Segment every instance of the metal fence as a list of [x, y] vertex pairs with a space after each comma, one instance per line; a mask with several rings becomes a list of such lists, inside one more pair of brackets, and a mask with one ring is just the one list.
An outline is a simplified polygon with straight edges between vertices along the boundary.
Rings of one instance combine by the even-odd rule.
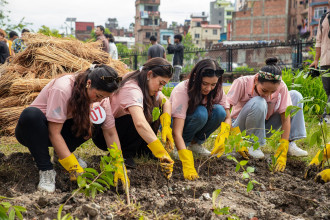
[[[265, 42], [249, 44], [216, 44], [209, 48], [202, 48], [184, 49], [184, 62], [183, 73], [189, 73], [193, 66], [200, 60], [207, 58], [211, 58], [217, 60], [220, 64], [222, 68], [231, 73], [246, 73], [258, 71], [261, 67], [265, 65], [265, 59], [269, 57], [277, 57], [279, 60], [279, 64], [283, 67], [296, 69], [301, 67], [303, 62], [307, 59], [313, 59], [312, 55], [309, 53], [310, 49], [313, 45], [312, 41], [305, 42], [299, 41], [290, 41], [286, 42]], [[122, 61], [126, 63], [130, 68], [136, 70], [147, 61], [147, 52], [131, 52], [133, 53], [119, 54]], [[167, 55], [167, 60], [171, 61], [173, 55]]]

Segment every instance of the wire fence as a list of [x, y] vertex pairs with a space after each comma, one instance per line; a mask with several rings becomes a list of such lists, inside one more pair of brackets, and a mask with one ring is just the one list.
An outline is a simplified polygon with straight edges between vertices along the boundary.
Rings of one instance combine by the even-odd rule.
[[[285, 42], [261, 42], [249, 44], [228, 44], [232, 42], [226, 44], [222, 43], [212, 45], [210, 48], [202, 48], [184, 49], [184, 65], [181, 73], [187, 74], [191, 71], [192, 67], [199, 61], [206, 58], [211, 58], [217, 60], [222, 68], [232, 75], [237, 73], [242, 75], [254, 73], [260, 69], [261, 67], [265, 65], [265, 59], [269, 57], [277, 57], [279, 61], [278, 64], [284, 68], [288, 68], [297, 69], [301, 67], [305, 60], [310, 59], [314, 59], [310, 52], [309, 54], [310, 48], [314, 45], [313, 41], [289, 41]], [[147, 52], [133, 52], [131, 53], [119, 54], [121, 60], [127, 64], [130, 69], [136, 70], [146, 62], [148, 58], [147, 56]], [[167, 60], [171, 62], [174, 55], [167, 55]]]

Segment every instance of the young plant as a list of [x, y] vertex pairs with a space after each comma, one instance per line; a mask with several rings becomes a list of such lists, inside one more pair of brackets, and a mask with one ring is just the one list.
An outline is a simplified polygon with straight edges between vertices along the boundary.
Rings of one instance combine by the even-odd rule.
[[15, 216], [21, 220], [23, 219], [22, 212], [26, 212], [26, 210], [24, 207], [20, 206], [14, 206], [10, 203], [2, 200], [7, 200], [11, 199], [6, 197], [0, 196], [0, 219], [10, 220], [14, 220], [15, 218]]
[[59, 209], [57, 215], [57, 219], [55, 220], [71, 220], [75, 219], [73, 220], [78, 220], [78, 218], [73, 218], [70, 213], [68, 213], [64, 216], [62, 218], [62, 210], [64, 206], [63, 204], [62, 204]]
[[158, 107], [154, 107], [152, 112], [153, 122], [157, 120], [158, 120], [158, 119], [163, 111], [163, 106], [167, 100], [166, 98], [163, 98], [162, 101], [160, 108]]
[[120, 151], [115, 142], [111, 147], [113, 148], [108, 148], [109, 156], [101, 156], [100, 168], [101, 172], [99, 172], [92, 168], [84, 168], [85, 173], [80, 176], [78, 176], [77, 181], [79, 187], [76, 192], [84, 193], [87, 197], [90, 196], [94, 199], [98, 191], [99, 192], [104, 192], [112, 186], [114, 186], [114, 174], [117, 170], [116, 164], [123, 163], [123, 159]]
[[[239, 217], [235, 215], [230, 213], [230, 207], [222, 207], [221, 209], [221, 199], [218, 199], [220, 194], [221, 190], [222, 189], [218, 189], [214, 191], [213, 191], [212, 195], [213, 211], [216, 215], [229, 215], [231, 216], [226, 219], [233, 220], [237, 220], [241, 219]], [[218, 200], [218, 203], [217, 201]]]

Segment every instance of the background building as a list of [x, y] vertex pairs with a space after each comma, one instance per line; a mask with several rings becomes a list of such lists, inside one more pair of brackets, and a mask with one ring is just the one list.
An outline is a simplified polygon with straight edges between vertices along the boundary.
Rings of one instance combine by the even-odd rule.
[[159, 43], [163, 45], [166, 45], [167, 43], [168, 36], [169, 37], [171, 37], [171, 42], [173, 45], [174, 41], [174, 30], [168, 29], [161, 29], [160, 32], [160, 39]]
[[227, 24], [231, 22], [232, 20], [232, 14], [234, 11], [234, 7], [230, 1], [222, 0], [220, 1], [218, 1], [210, 2], [210, 24], [217, 24], [222, 26], [221, 33], [226, 33], [227, 31]]
[[94, 22], [77, 22], [79, 21], [75, 22], [75, 34], [76, 38], [83, 41], [87, 40], [91, 38], [91, 33], [94, 28]]
[[321, 17], [324, 13], [329, 10], [329, 5], [328, 1], [320, 0], [310, 0], [308, 11], [308, 28], [311, 33], [311, 37], [316, 37], [318, 25]]
[[149, 44], [150, 42], [149, 38], [153, 35], [159, 40], [160, 38], [159, 32], [160, 28], [165, 29], [167, 28], [167, 23], [162, 22], [160, 18], [160, 14], [159, 10], [160, 0], [136, 0], [135, 3], [136, 9], [135, 24], [135, 28], [134, 30], [136, 43], [145, 44]]
[[221, 26], [216, 24], [217, 25], [210, 25], [207, 21], [203, 21], [202, 18], [192, 18], [191, 20], [191, 24], [189, 30], [190, 35], [191, 33], [193, 43], [197, 46], [201, 48], [209, 47], [217, 43], [220, 39], [220, 34]]

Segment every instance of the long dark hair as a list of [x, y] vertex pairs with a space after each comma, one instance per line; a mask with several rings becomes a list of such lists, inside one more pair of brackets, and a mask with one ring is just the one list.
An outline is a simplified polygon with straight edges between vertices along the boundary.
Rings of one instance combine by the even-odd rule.
[[151, 123], [152, 121], [152, 111], [154, 107], [159, 107], [158, 102], [156, 102], [156, 100], [154, 96], [150, 96], [149, 94], [149, 90], [147, 78], [147, 74], [151, 69], [152, 73], [152, 76], [155, 77], [159, 76], [167, 78], [171, 78], [173, 74], [173, 69], [171, 64], [165, 59], [158, 57], [149, 60], [144, 64], [141, 70], [138, 70], [131, 73], [123, 80], [120, 86], [118, 92], [125, 84], [125, 83], [131, 80], [135, 80], [138, 84], [142, 91], [144, 100], [143, 102], [144, 114], [148, 122]]
[[91, 80], [91, 87], [101, 91], [105, 91], [111, 93], [118, 89], [118, 75], [116, 71], [112, 68], [106, 65], [100, 64], [102, 65], [97, 65], [83, 72], [77, 74], [74, 84], [71, 97], [68, 104], [68, 109], [72, 112], [73, 122], [72, 130], [74, 134], [78, 137], [91, 137], [91, 124], [89, 116], [90, 114], [90, 100], [88, 96], [87, 91], [86, 84], [87, 86], [87, 80]]
[[187, 113], [191, 115], [202, 102], [204, 97], [201, 92], [201, 88], [202, 80], [203, 77], [211, 77], [216, 76], [218, 77], [218, 81], [214, 89], [210, 91], [210, 92], [207, 96], [207, 103], [206, 107], [208, 112], [209, 117], [210, 116], [212, 111], [213, 105], [213, 101], [216, 97], [218, 95], [222, 98], [222, 75], [220, 76], [216, 75], [215, 73], [210, 75], [209, 73], [205, 73], [204, 70], [208, 69], [215, 70], [222, 70], [218, 63], [214, 60], [210, 59], [205, 59], [198, 62], [191, 71], [188, 83], [188, 95], [189, 99], [188, 104], [188, 108]]
[[[263, 67], [262, 66], [261, 71], [271, 73], [277, 76], [277, 75], [281, 76], [282, 75], [282, 71], [280, 66], [277, 65], [278, 59], [275, 57], [269, 57], [271, 58], [267, 58], [265, 62], [266, 64], [267, 65]], [[275, 84], [276, 83], [280, 83], [281, 81], [282, 80], [277, 80], [273, 79], [273, 80], [266, 79], [262, 77], [259, 74], [258, 78], [258, 82], [262, 83], [265, 82], [270, 82]]]

